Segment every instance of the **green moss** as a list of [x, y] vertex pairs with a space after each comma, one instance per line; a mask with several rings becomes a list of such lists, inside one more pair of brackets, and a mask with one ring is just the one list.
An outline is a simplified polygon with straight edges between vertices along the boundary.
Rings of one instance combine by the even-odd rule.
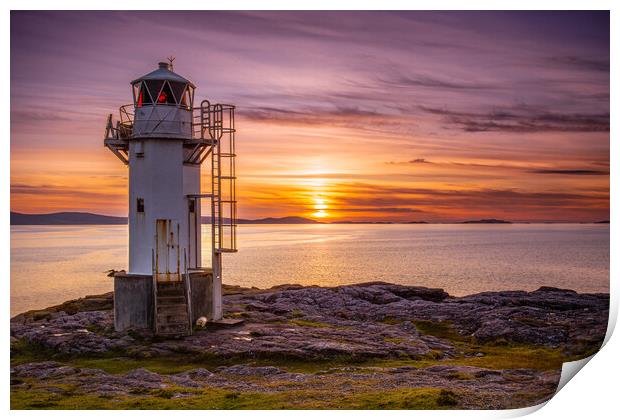
[[421, 333], [425, 335], [431, 335], [440, 338], [455, 342], [471, 342], [471, 337], [462, 335], [457, 332], [449, 321], [438, 321], [416, 320], [411, 321]]
[[453, 380], [471, 380], [475, 379], [475, 376], [469, 373], [465, 372], [452, 372], [447, 375], [447, 378]]
[[52, 315], [51, 312], [43, 310], [42, 311], [38, 311], [32, 312], [32, 317], [34, 321], [44, 320], [48, 320], [51, 316]]
[[453, 392], [434, 388], [409, 388], [383, 392], [367, 392], [343, 394], [323, 391], [295, 391], [275, 393], [258, 393], [232, 392], [220, 389], [208, 388], [199, 390], [179, 388], [174, 388], [153, 391], [144, 396], [121, 396], [112, 398], [70, 393], [58, 393], [36, 388], [31, 390], [17, 389], [11, 390], [11, 409], [438, 409], [451, 408], [458, 404], [457, 396]]
[[[171, 357], [129, 357], [113, 353], [95, 356], [85, 356], [66, 358], [53, 357], [49, 352], [35, 350], [28, 353], [12, 354], [10, 363], [14, 365], [36, 361], [55, 360], [77, 367], [100, 369], [113, 374], [123, 374], [138, 368], [144, 368], [157, 373], [166, 374], [173, 374], [197, 368], [213, 369], [217, 367], [242, 363], [257, 366], [278, 366], [291, 372], [306, 373], [314, 373], [334, 368], [351, 366], [364, 367], [397, 367], [408, 366], [420, 368], [441, 364], [446, 365], [469, 366], [492, 369], [511, 369], [526, 368], [544, 371], [559, 369], [562, 363], [569, 359], [558, 349], [520, 345], [501, 346], [483, 345], [460, 346], [461, 357], [448, 358], [442, 351], [434, 350], [419, 358], [392, 358], [388, 359], [366, 358], [359, 358], [347, 356], [334, 356], [327, 359], [300, 359], [285, 355], [257, 355], [253, 358], [244, 357], [224, 358], [208, 353], [200, 355], [178, 355]], [[482, 352], [483, 357], [467, 356]]]
[[[402, 388], [397, 390], [382, 392], [374, 392], [351, 394], [335, 401], [329, 401], [326, 408], [357, 409], [363, 410], [374, 409], [444, 409], [452, 407], [458, 404], [456, 396], [453, 392], [434, 388]], [[446, 392], [451, 397], [449, 400], [446, 396]]]
[[246, 319], [251, 317], [249, 313], [245, 312], [235, 312], [227, 314], [227, 317], [232, 318], [238, 318], [236, 319], [242, 318]]
[[333, 327], [330, 325], [325, 323], [300, 319], [294, 319], [290, 321], [290, 324], [303, 327], [324, 328], [328, 328]]
[[386, 337], [382, 340], [385, 342], [398, 344], [406, 342], [408, 340], [401, 338], [390, 337]]
[[458, 401], [457, 396], [453, 391], [445, 390], [441, 390], [438, 397], [437, 398], [437, 404], [443, 407], [453, 407], [458, 405]]
[[438, 360], [443, 358], [445, 353], [439, 350], [431, 350], [425, 354], [425, 358], [434, 360]]
[[134, 359], [125, 357], [120, 357], [116, 358], [78, 358], [67, 361], [73, 367], [84, 368], [101, 369], [112, 374], [124, 374], [134, 369], [143, 368], [161, 374], [173, 374], [182, 372], [193, 369], [197, 367], [203, 367], [196, 363], [186, 362], [177, 358], [175, 360], [164, 358]]
[[385, 317], [381, 322], [385, 324], [391, 325], [395, 325], [399, 324], [403, 322], [403, 320], [397, 318], [391, 317]]
[[[492, 342], [479, 343], [472, 337], [459, 334], [449, 321], [436, 322], [421, 320], [414, 320], [413, 323], [422, 334], [430, 335], [450, 341], [461, 356], [432, 363], [437, 363], [453, 365], [471, 366], [498, 370], [523, 368], [534, 369], [543, 371], [560, 369], [563, 362], [579, 358], [566, 356], [561, 349], [557, 349], [540, 346], [512, 343], [503, 339], [499, 339]], [[473, 356], [482, 353], [481, 357]]]
[[25, 339], [21, 339], [16, 342], [11, 344], [10, 348], [11, 360], [11, 365], [23, 364], [24, 363], [37, 362], [49, 360], [54, 356], [53, 352], [48, 349], [33, 343]]
[[294, 318], [300, 318], [304, 316], [304, 314], [301, 310], [297, 309], [294, 309], [291, 313], [291, 317]]
[[[101, 369], [113, 374], [123, 374], [140, 367], [162, 374], [172, 374], [202, 367], [211, 370], [217, 367], [241, 363], [257, 366], [275, 366], [294, 372], [310, 374], [342, 367], [357, 367], [364, 369], [407, 366], [421, 368], [437, 365], [471, 366], [496, 370], [524, 368], [544, 371], [560, 369], [562, 363], [579, 357], [568, 357], [559, 349], [504, 342], [478, 343], [471, 337], [458, 334], [449, 322], [415, 321], [417, 327], [423, 334], [436, 336], [450, 342], [454, 349], [445, 353], [435, 349], [420, 357], [380, 359], [339, 356], [322, 359], [295, 358], [287, 354], [257, 353], [252, 356], [241, 356], [226, 358], [210, 353], [192, 354], [177, 354], [167, 357], [151, 357], [145, 351], [130, 355], [121, 350], [97, 355], [61, 356], [23, 340], [11, 344], [11, 365], [36, 361], [55, 360], [77, 367]], [[243, 393], [214, 389], [186, 389], [173, 387], [144, 394], [107, 398], [78, 394], [69, 386], [47, 382], [43, 384], [16, 377], [11, 392], [11, 408], [127, 408], [132, 409], [153, 408], [187, 408], [204, 409], [211, 408], [258, 409], [287, 408], [340, 408], [361, 409], [384, 408], [447, 408], [458, 406], [462, 395], [439, 389], [401, 389], [379, 392], [356, 392], [343, 395], [337, 382], [331, 387], [315, 389], [258, 393]], [[293, 325], [318, 328], [340, 328], [319, 322], [300, 319], [288, 321]], [[473, 375], [466, 373], [455, 373], [448, 376], [455, 381], [476, 379]], [[397, 337], [386, 337], [384, 341], [397, 343], [405, 340]], [[524, 404], [532, 399], [528, 396], [524, 396]], [[369, 385], [364, 389], [374, 389]]]
[[470, 352], [483, 353], [483, 357], [462, 357], [452, 360], [446, 360], [444, 364], [473, 366], [477, 367], [500, 370], [507, 369], [518, 369], [520, 368], [544, 371], [560, 369], [563, 362], [568, 360], [561, 350], [525, 345], [494, 346], [486, 345], [474, 345], [470, 347]]

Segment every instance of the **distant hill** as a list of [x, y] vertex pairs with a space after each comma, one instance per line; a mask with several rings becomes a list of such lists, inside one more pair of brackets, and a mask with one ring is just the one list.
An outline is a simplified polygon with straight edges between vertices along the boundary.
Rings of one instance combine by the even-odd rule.
[[270, 218], [254, 219], [238, 219], [238, 224], [323, 224], [323, 222], [316, 221], [308, 218], [293, 216], [289, 216], [285, 217], [277, 218], [268, 217]]
[[10, 221], [11, 225], [52, 225], [103, 224], [119, 225], [123, 224], [127, 224], [127, 217], [110, 216], [81, 212], [64, 212], [44, 214], [27, 214], [12, 212], [10, 214]]
[[503, 220], [495, 219], [481, 219], [479, 220], [474, 220], [461, 222], [461, 223], [466, 224], [510, 224], [513, 222]]
[[394, 222], [390, 221], [333, 221], [335, 222], [331, 222], [331, 224], [394, 224]]
[[[90, 213], [78, 212], [64, 212], [44, 214], [27, 214], [12, 212], [10, 214], [10, 221], [11, 225], [90, 225], [94, 224], [109, 225], [118, 225], [127, 224], [127, 217], [109, 216]], [[238, 219], [238, 224], [311, 224], [322, 223], [313, 220], [301, 217], [289, 216], [291, 217], [271, 218], [266, 218], [253, 220], [249, 219]], [[207, 224], [211, 223], [210, 217], [202, 217], [202, 223]]]
[[[302, 217], [290, 216], [285, 217], [277, 218], [270, 217], [268, 218], [254, 219], [237, 219], [237, 224], [321, 224], [324, 222], [319, 222], [314, 220]], [[204, 216], [206, 217], [202, 217], [202, 224], [210, 224], [212, 219], [208, 216]], [[224, 221], [227, 224], [229, 219], [225, 218]]]
[[[61, 212], [45, 214], [27, 214], [15, 212], [10, 212], [10, 221], [11, 225], [93, 225], [97, 224], [104, 225], [120, 225], [127, 224], [127, 217], [111, 216], [97, 214], [84, 212]], [[289, 216], [276, 218], [272, 217], [257, 219], [238, 219], [237, 224], [325, 224], [325, 222], [318, 221], [307, 218], [295, 216]], [[514, 222], [497, 219], [481, 219], [457, 222], [461, 224], [511, 224]], [[381, 221], [337, 221], [330, 224], [391, 224], [399, 222]], [[408, 222], [401, 222], [407, 224], [426, 224], [429, 222], [423, 221], [412, 221]], [[202, 224], [210, 224], [211, 222], [209, 215], [202, 218]], [[593, 223], [608, 224], [609, 220], [595, 222]]]

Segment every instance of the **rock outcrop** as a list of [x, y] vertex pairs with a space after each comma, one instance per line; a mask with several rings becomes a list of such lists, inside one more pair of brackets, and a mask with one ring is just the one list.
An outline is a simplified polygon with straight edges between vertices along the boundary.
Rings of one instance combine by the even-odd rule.
[[[136, 390], [162, 389], [171, 386], [193, 389], [213, 387], [242, 392], [277, 392], [296, 389], [320, 389], [322, 380], [345, 385], [355, 392], [423, 387], [457, 390], [470, 397], [458, 400], [461, 407], [479, 407], [472, 393], [479, 392], [494, 395], [492, 407], [515, 406], [507, 396], [511, 392], [529, 395], [527, 403], [534, 403], [552, 395], [558, 380], [561, 361], [578, 358], [597, 350], [601, 345], [607, 326], [609, 296], [605, 294], [581, 294], [573, 291], [544, 287], [532, 292], [515, 291], [489, 292], [463, 297], [452, 297], [442, 290], [375, 282], [330, 288], [286, 285], [266, 290], [226, 287], [224, 301], [227, 317], [245, 319], [243, 324], [230, 328], [206, 327], [183, 339], [158, 339], [143, 331], [120, 333], [113, 331], [112, 295], [92, 296], [40, 311], [31, 311], [11, 319], [12, 354], [22, 356], [12, 367], [13, 386], [19, 388], [24, 377], [48, 383], [61, 381], [77, 387], [81, 392], [102, 395], [135, 395]], [[135, 361], [155, 359], [189, 364], [194, 367], [170, 375], [139, 368], [121, 374], [79, 367], [71, 360], [87, 358], [102, 359], [114, 357]], [[557, 358], [551, 363], [527, 361], [520, 365], [517, 351], [536, 351], [539, 358], [547, 354]], [[291, 371], [290, 363], [328, 367], [312, 373]], [[37, 352], [37, 360], [47, 355], [50, 361], [27, 361], [23, 352]]]

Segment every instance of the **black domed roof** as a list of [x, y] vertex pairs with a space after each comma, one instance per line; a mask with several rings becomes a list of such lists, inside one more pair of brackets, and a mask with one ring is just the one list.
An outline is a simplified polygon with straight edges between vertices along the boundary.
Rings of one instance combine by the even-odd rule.
[[195, 88], [194, 84], [190, 81], [177, 74], [170, 70], [171, 66], [168, 62], [159, 62], [159, 68], [143, 76], [136, 79], [131, 82], [132, 85], [144, 80], [164, 80], [180, 82], [189, 84], [191, 87]]

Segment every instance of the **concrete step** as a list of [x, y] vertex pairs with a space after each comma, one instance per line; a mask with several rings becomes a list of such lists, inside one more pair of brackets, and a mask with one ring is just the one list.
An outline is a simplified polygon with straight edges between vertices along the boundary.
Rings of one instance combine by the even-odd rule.
[[184, 284], [178, 285], [170, 285], [163, 283], [158, 283], [157, 288], [157, 296], [184, 296], [186, 291]]
[[185, 295], [175, 296], [169, 296], [163, 295], [165, 296], [157, 296], [157, 305], [160, 306], [168, 305], [181, 304], [185, 305], [186, 303], [186, 297]]
[[161, 281], [157, 283], [157, 294], [156, 298], [157, 304], [157, 312], [155, 321], [157, 325], [157, 334], [161, 336], [188, 336], [191, 332], [188, 314], [187, 312], [188, 308], [186, 296], [185, 283], [181, 281], [167, 281], [163, 282]]
[[181, 296], [185, 296], [185, 291], [183, 290], [166, 290], [162, 291], [158, 291], [157, 294], [158, 297], [170, 296], [173, 297]]
[[158, 281], [157, 284], [158, 289], [184, 289], [185, 287], [185, 282], [183, 281]]
[[168, 314], [179, 313], [187, 313], [187, 304], [183, 303], [185, 304], [174, 304], [158, 305], [157, 308], [157, 314], [164, 313]]
[[157, 317], [158, 326], [180, 323], [188, 325], [189, 323], [187, 314], [159, 314]]

